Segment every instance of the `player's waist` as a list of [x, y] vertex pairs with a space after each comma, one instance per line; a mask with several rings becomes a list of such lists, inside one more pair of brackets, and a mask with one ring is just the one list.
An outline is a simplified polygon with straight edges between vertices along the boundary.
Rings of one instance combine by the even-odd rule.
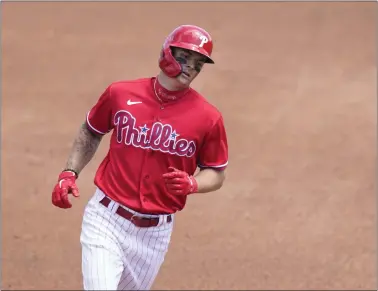
[[97, 199], [96, 200], [101, 204], [109, 209], [113, 212], [130, 221], [137, 226], [142, 227], [148, 227], [157, 226], [163, 223], [171, 223], [173, 220], [173, 214], [150, 214], [142, 213], [131, 208], [114, 200], [104, 193], [101, 189], [97, 188], [95, 195]]
[[117, 179], [114, 176], [107, 173], [106, 177], [100, 178], [96, 177], [95, 181], [95, 185], [105, 193], [109, 198], [131, 210], [141, 214], [154, 215], [164, 215], [173, 214], [182, 209], [186, 201], [186, 197], [177, 195], [177, 197], [169, 196], [164, 192], [163, 185], [152, 181], [152, 178], [149, 179], [149, 183], [145, 182], [140, 185], [134, 181], [120, 182], [121, 178]]

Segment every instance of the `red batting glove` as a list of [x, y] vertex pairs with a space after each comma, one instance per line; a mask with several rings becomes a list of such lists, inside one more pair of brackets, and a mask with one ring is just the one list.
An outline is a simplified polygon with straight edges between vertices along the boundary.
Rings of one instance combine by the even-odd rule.
[[186, 195], [197, 192], [198, 190], [198, 186], [197, 182], [194, 177], [183, 171], [177, 169], [173, 167], [169, 167], [169, 172], [164, 174], [163, 175], [168, 192], [175, 195]]
[[58, 182], [54, 188], [53, 192], [52, 193], [52, 204], [60, 208], [71, 208], [72, 206], [68, 198], [68, 194], [73, 194], [74, 197], [79, 197], [79, 193], [78, 188], [76, 185], [76, 176], [74, 172], [68, 171], [65, 171], [61, 172], [58, 178]]

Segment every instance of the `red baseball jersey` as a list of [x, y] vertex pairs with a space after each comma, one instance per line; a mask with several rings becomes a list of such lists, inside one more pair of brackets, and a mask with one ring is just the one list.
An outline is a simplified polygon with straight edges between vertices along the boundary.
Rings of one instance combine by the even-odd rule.
[[162, 175], [168, 171], [168, 167], [172, 166], [193, 175], [198, 167], [209, 167], [224, 171], [228, 163], [228, 147], [226, 133], [222, 116], [220, 112], [195, 90], [191, 88], [180, 98], [161, 103], [158, 99], [156, 91], [156, 77], [126, 81], [115, 82], [109, 85], [87, 115], [87, 126], [92, 132], [103, 135], [112, 131], [109, 150], [97, 171], [94, 180], [95, 185], [112, 199], [123, 205], [141, 213], [162, 214], [173, 213], [182, 209], [186, 202], [186, 196], [180, 196], [169, 194], [166, 189]]

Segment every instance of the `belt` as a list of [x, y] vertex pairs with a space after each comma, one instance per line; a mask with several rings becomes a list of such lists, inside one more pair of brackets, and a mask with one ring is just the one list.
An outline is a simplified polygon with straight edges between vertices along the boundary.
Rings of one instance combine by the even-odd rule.
[[[120, 206], [118, 206], [116, 212], [117, 214], [133, 223], [135, 225], [139, 227], [153, 227], [158, 225], [161, 218], [157, 217], [144, 217], [136, 215], [132, 213], [124, 208]], [[106, 196], [104, 198], [100, 200], [100, 203], [106, 207], [108, 207], [111, 201], [111, 199]], [[172, 216], [168, 214], [167, 219], [167, 223], [170, 223], [172, 220]]]

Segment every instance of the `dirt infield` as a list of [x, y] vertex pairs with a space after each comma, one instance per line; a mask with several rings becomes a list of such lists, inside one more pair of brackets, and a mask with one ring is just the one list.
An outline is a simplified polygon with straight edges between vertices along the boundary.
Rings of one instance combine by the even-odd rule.
[[58, 174], [64, 165], [74, 137], [88, 110], [109, 83], [117, 80], [152, 76], [157, 73], [157, 59], [164, 37], [178, 24], [189, 23], [204, 26], [215, 38], [214, 66], [208, 66], [193, 85], [223, 112], [229, 136], [230, 163], [224, 188], [213, 194], [192, 196], [185, 210], [178, 214], [170, 250], [153, 289], [376, 289], [376, 202], [375, 197], [376, 69], [375, 40], [376, 14], [375, 3], [271, 3], [139, 3], [135, 2], [91, 3], [3, 3], [2, 50], [3, 87], [2, 96], [2, 162], [3, 258], [2, 289], [81, 289], [81, 252], [79, 238], [83, 208], [95, 189], [92, 180], [96, 169], [107, 150], [108, 138], [103, 142], [95, 158], [83, 172], [78, 183], [82, 196], [68, 212], [51, 206], [50, 195]]

